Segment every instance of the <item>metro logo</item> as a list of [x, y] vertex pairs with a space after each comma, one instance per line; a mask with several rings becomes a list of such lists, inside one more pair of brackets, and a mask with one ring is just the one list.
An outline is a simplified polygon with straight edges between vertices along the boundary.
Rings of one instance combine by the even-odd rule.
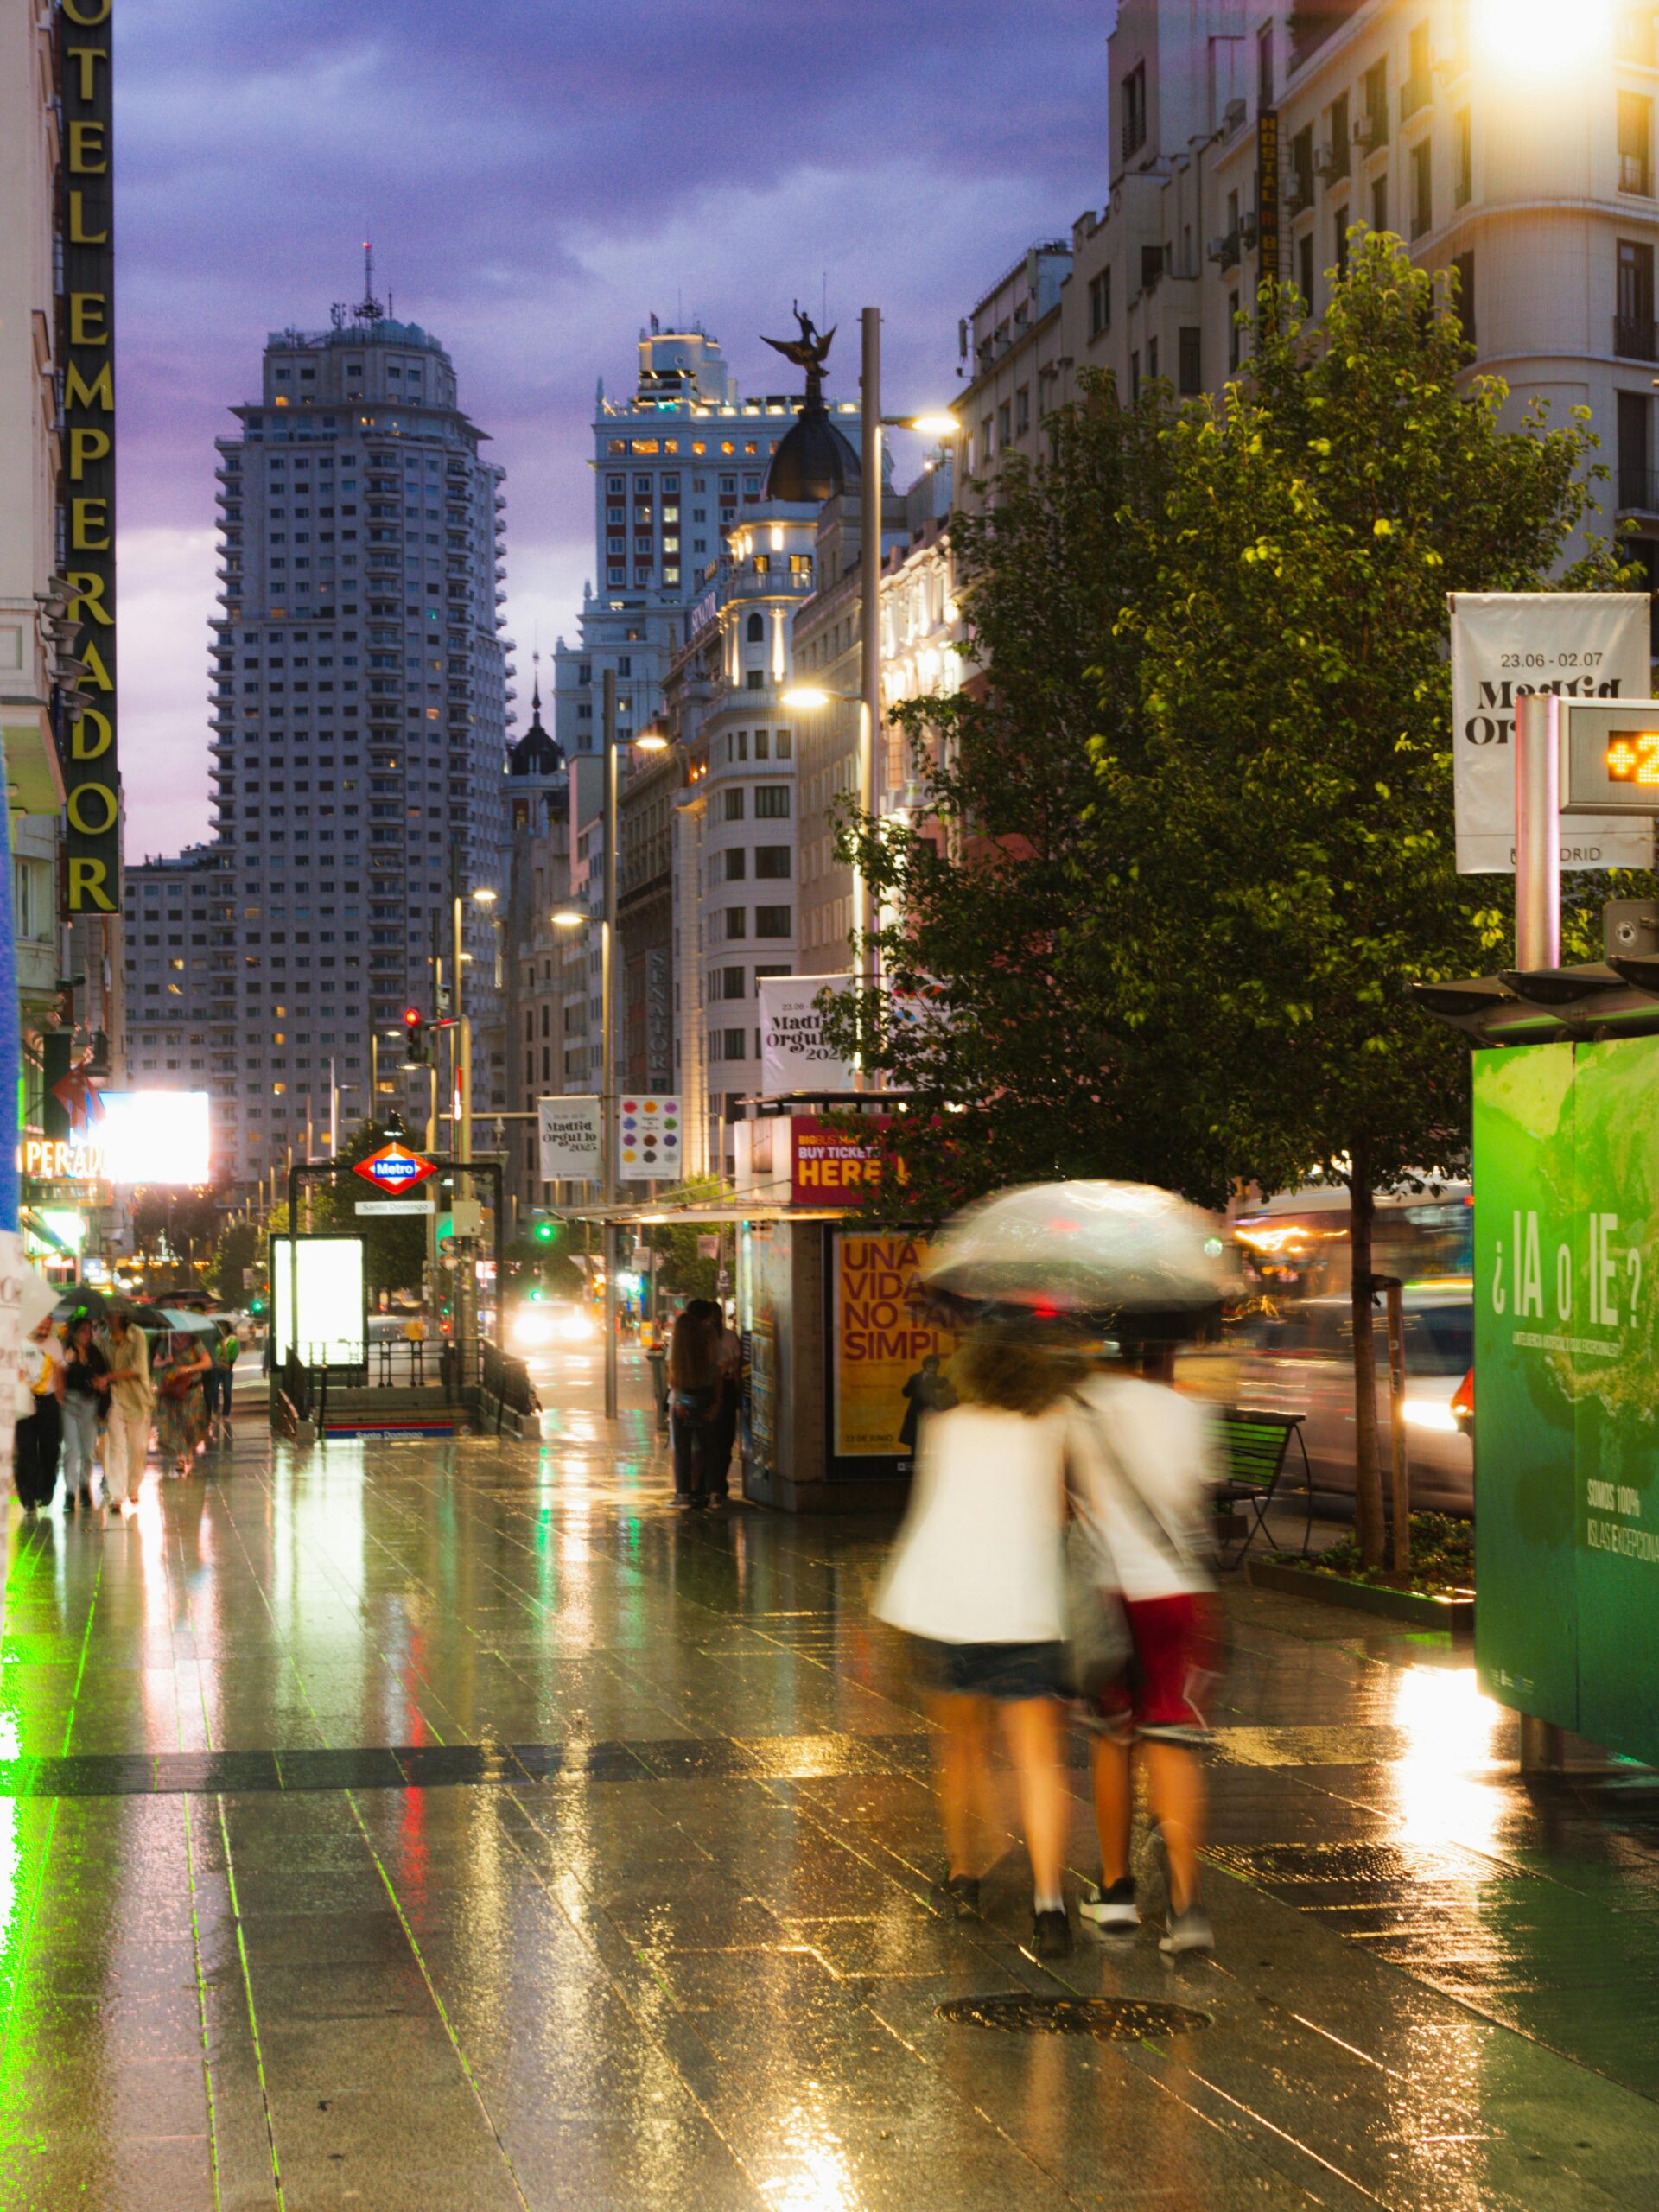
[[393, 1142], [355, 1166], [354, 1172], [384, 1192], [394, 1193], [408, 1191], [435, 1172], [431, 1162]]

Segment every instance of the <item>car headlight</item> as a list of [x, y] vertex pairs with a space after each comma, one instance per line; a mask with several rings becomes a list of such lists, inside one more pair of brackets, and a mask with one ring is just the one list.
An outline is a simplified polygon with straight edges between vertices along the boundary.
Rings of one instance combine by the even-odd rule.
[[528, 1349], [546, 1345], [553, 1339], [554, 1325], [548, 1316], [531, 1310], [518, 1313], [513, 1321], [512, 1332], [513, 1341], [519, 1347]]
[[1456, 1433], [1459, 1424], [1451, 1405], [1426, 1401], [1408, 1401], [1404, 1407], [1404, 1417], [1408, 1424], [1427, 1429], [1445, 1433]]
[[579, 1313], [567, 1316], [561, 1325], [559, 1333], [568, 1342], [588, 1341], [595, 1333], [594, 1323], [586, 1316]]

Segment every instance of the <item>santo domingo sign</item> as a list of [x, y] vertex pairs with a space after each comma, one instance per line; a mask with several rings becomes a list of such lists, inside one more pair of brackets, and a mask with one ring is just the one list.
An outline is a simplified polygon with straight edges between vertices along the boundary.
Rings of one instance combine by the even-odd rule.
[[430, 1161], [393, 1142], [355, 1166], [354, 1172], [384, 1192], [394, 1195], [407, 1192], [435, 1172]]

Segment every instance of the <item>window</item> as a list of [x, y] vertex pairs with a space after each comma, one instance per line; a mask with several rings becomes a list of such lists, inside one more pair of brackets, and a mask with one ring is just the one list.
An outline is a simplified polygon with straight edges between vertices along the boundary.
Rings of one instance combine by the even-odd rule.
[[757, 819], [788, 819], [791, 813], [791, 788], [786, 785], [779, 786], [757, 786], [755, 792], [755, 816]]
[[765, 671], [759, 669], [751, 669], [746, 672], [746, 688], [751, 690], [760, 691], [765, 688]]
[[982, 462], [990, 458], [995, 449], [993, 431], [994, 421], [993, 416], [988, 415], [982, 418], [978, 456]]
[[1028, 432], [1031, 425], [1030, 389], [1028, 385], [1018, 387], [1015, 396], [1015, 417], [1016, 435], [1023, 435]]
[[1111, 272], [1109, 266], [1090, 280], [1088, 289], [1089, 334], [1092, 340], [1109, 329], [1111, 319]]
[[1432, 227], [1433, 215], [1432, 190], [1432, 141], [1427, 136], [1412, 147], [1410, 153], [1411, 188], [1411, 236], [1414, 240], [1421, 238]]
[[1654, 511], [1654, 491], [1651, 462], [1652, 399], [1646, 392], [1619, 391], [1617, 396], [1618, 505], [1621, 510]]
[[746, 627], [747, 640], [751, 643], [764, 643], [765, 631], [764, 619], [759, 612], [753, 612], [748, 616]]
[[1335, 209], [1333, 216], [1333, 257], [1338, 280], [1345, 280], [1349, 271], [1351, 248], [1349, 234], [1351, 225], [1351, 207], [1345, 201]]
[[723, 936], [728, 940], [741, 940], [747, 936], [747, 908], [725, 909]]
[[1236, 372], [1240, 366], [1242, 336], [1239, 317], [1240, 312], [1238, 291], [1234, 290], [1228, 293], [1229, 364], [1229, 373]]
[[1312, 206], [1314, 195], [1313, 131], [1311, 124], [1292, 137], [1289, 145], [1289, 170], [1290, 198], [1294, 207], [1303, 208]]
[[1644, 242], [1621, 240], [1617, 243], [1615, 352], [1628, 358], [1648, 361], [1656, 359], [1655, 330], [1654, 246]]
[[1454, 256], [1452, 265], [1457, 277], [1456, 302], [1465, 342], [1472, 347], [1476, 342], [1475, 256], [1471, 249]]
[[711, 977], [711, 997], [716, 1001], [741, 1000], [745, 995], [745, 970], [741, 966], [723, 968], [714, 972]]
[[1351, 168], [1351, 129], [1349, 97], [1344, 92], [1332, 102], [1330, 111], [1330, 140], [1326, 162], [1326, 173], [1329, 180], [1333, 181], [1348, 177]]
[[747, 852], [742, 849], [732, 849], [725, 854], [725, 880], [728, 881], [741, 880], [745, 878], [747, 872]]
[[1645, 197], [1652, 195], [1651, 160], [1652, 101], [1641, 94], [1619, 92], [1617, 105], [1617, 131], [1620, 192]]
[[1129, 358], [1129, 385], [1131, 404], [1137, 402], [1141, 395], [1141, 378], [1140, 351], [1136, 349], [1131, 351]]
[[1401, 115], [1403, 121], [1429, 105], [1433, 98], [1430, 55], [1430, 27], [1427, 19], [1409, 30], [1408, 46], [1408, 73], [1400, 95]]
[[1389, 140], [1389, 116], [1387, 60], [1383, 58], [1365, 73], [1361, 81], [1361, 96], [1363, 112], [1361, 124], [1362, 140], [1368, 153], [1387, 144]]
[[1165, 265], [1162, 245], [1143, 245], [1141, 250], [1141, 288], [1143, 292], [1154, 289], [1163, 277]]
[[[727, 822], [742, 821], [745, 815], [745, 793], [743, 788], [728, 789], [724, 795], [724, 817]], [[757, 814], [763, 811], [757, 804]]]
[[1297, 241], [1297, 286], [1305, 304], [1311, 310], [1313, 305], [1314, 248], [1313, 234], [1310, 230]]
[[1122, 157], [1127, 160], [1139, 150], [1145, 142], [1147, 135], [1147, 87], [1145, 61], [1138, 64], [1123, 79], [1121, 87], [1121, 140]]
[[1198, 327], [1181, 327], [1178, 333], [1178, 387], [1180, 397], [1189, 397], [1199, 394], [1203, 391], [1201, 334]]
[[1375, 180], [1371, 188], [1371, 228], [1378, 233], [1388, 231], [1388, 187], [1386, 175]]
[[997, 410], [997, 424], [999, 445], [1005, 448], [1012, 441], [1012, 416], [1011, 402], [1005, 400], [999, 404]]
[[760, 906], [755, 911], [755, 934], [758, 938], [786, 938], [791, 934], [791, 908], [786, 906]]
[[741, 1027], [725, 1028], [721, 1033], [722, 1049], [721, 1057], [726, 1060], [742, 1060], [746, 1056], [746, 1031]]
[[788, 846], [761, 846], [755, 850], [755, 877], [764, 880], [788, 880], [791, 874], [791, 850]]
[[1468, 204], [1472, 197], [1472, 147], [1471, 111], [1466, 105], [1453, 117], [1453, 145], [1452, 156], [1454, 206], [1459, 207]]

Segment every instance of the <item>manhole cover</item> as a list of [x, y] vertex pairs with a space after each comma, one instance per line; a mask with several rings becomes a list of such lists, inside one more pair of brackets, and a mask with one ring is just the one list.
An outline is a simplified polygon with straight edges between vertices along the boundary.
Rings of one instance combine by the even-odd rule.
[[1024, 1994], [950, 1999], [938, 2007], [938, 2016], [951, 2023], [1002, 2032], [1085, 2035], [1109, 2040], [1169, 2037], [1199, 2031], [1212, 2024], [1210, 2014], [1164, 2002], [1107, 1999], [1088, 2000], [1046, 1998]]

